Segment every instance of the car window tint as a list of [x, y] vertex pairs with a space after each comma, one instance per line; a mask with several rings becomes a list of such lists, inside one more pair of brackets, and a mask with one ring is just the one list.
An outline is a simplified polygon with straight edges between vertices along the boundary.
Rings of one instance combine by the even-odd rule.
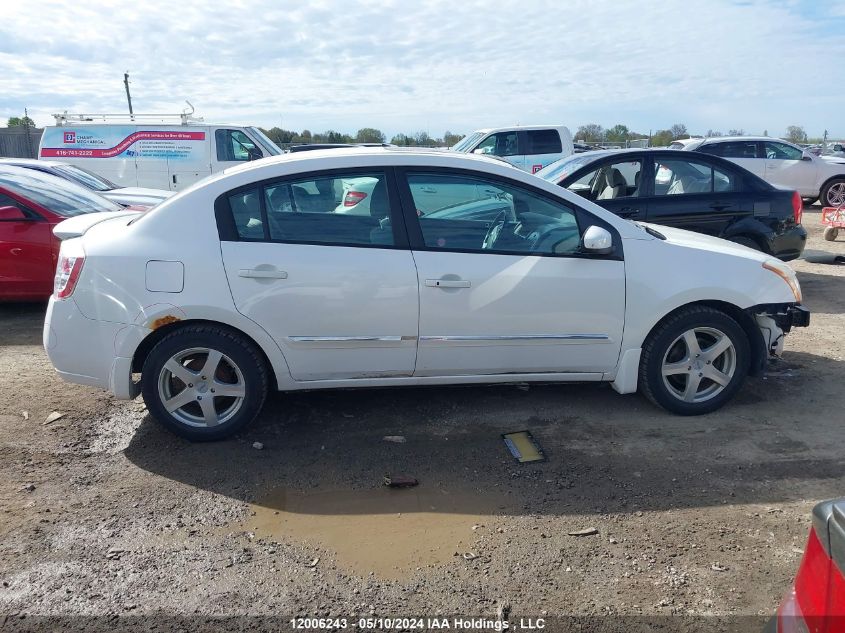
[[38, 218], [39, 216], [13, 198], [4, 194], [0, 193], [0, 207], [10, 206], [18, 209], [28, 218]]
[[508, 156], [518, 154], [518, 134], [514, 131], [493, 134], [484, 139], [474, 151], [478, 153], [487, 154], [492, 154], [498, 156]]
[[729, 158], [757, 158], [757, 143], [753, 141], [744, 141], [740, 142], [728, 142], [707, 144], [700, 147], [698, 151], [709, 154]]
[[479, 177], [419, 173], [408, 175], [407, 180], [418, 216], [424, 242], [426, 248], [491, 253], [515, 253], [553, 255], [569, 255], [577, 252], [580, 242], [580, 233], [574, 210], [563, 203], [515, 186]]
[[527, 140], [527, 145], [526, 154], [537, 154], [562, 153], [562, 148], [560, 136], [557, 130], [551, 129], [546, 130], [530, 130], [526, 132]]
[[[272, 241], [335, 245], [364, 245], [393, 246], [394, 239], [390, 218], [390, 208], [385, 175], [381, 173], [355, 173], [288, 180], [265, 185], [260, 191], [256, 188], [230, 195], [230, 206], [239, 236], [243, 239], [268, 239]], [[267, 226], [265, 230], [261, 206], [262, 195]]]
[[568, 185], [567, 189], [584, 197], [596, 201], [639, 196], [642, 162], [638, 160], [629, 160], [602, 164], [602, 165], [582, 176], [576, 181]]
[[764, 149], [767, 159], [790, 160], [802, 160], [803, 153], [800, 149], [781, 143], [769, 141], [764, 142]]
[[655, 161], [655, 174], [654, 191], [655, 195], [671, 195], [694, 194], [731, 191], [735, 190], [735, 176], [731, 173], [721, 169], [714, 168], [710, 165], [705, 163], [687, 160], [669, 159], [662, 159]]

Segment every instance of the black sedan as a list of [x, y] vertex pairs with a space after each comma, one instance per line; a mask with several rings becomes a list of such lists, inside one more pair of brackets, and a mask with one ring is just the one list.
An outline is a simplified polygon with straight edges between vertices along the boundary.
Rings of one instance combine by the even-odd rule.
[[765, 252], [784, 260], [796, 259], [803, 252], [807, 233], [801, 225], [802, 201], [798, 193], [771, 185], [738, 165], [715, 156], [695, 154], [678, 150], [633, 149], [625, 150], [597, 151], [573, 155], [555, 162], [539, 171], [536, 175], [570, 190], [623, 217], [690, 230], [727, 239]]

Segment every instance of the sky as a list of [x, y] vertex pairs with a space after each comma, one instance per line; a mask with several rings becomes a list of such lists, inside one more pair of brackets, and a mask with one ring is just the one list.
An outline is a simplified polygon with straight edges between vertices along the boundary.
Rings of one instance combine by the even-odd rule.
[[362, 127], [378, 127], [388, 135], [426, 131], [432, 136], [514, 124], [564, 124], [573, 129], [590, 122], [608, 127], [621, 123], [644, 134], [682, 122], [692, 134], [741, 128], [750, 134], [784, 135], [788, 125], [802, 125], [810, 136], [845, 137], [845, 0], [305, 0], [273, 0], [206, 2], [12, 0], [0, 22], [0, 124], [27, 109], [38, 125], [50, 124], [54, 112], [127, 112], [123, 75], [128, 70], [135, 112], [180, 112], [188, 99], [206, 121], [300, 130], [353, 132]]

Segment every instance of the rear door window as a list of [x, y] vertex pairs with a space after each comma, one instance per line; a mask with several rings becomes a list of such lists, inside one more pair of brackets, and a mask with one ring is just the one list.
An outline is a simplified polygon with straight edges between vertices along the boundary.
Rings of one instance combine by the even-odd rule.
[[769, 141], [764, 142], [764, 149], [767, 159], [790, 160], [801, 160], [803, 156], [802, 150], [783, 143]]
[[547, 129], [545, 130], [530, 130], [526, 131], [526, 148], [524, 152], [527, 155], [549, 154], [562, 152], [562, 145], [558, 131], [553, 129]]
[[262, 241], [350, 246], [393, 246], [395, 242], [390, 215], [391, 211], [385, 173], [372, 173], [338, 174], [281, 181], [234, 192], [228, 196], [229, 207], [238, 239], [245, 241]]
[[665, 195], [670, 196], [734, 191], [736, 187], [736, 175], [720, 168], [715, 168], [707, 163], [691, 160], [669, 159], [656, 160], [654, 165], [655, 173], [654, 194], [660, 196]]
[[736, 142], [713, 143], [704, 145], [699, 148], [700, 152], [727, 158], [758, 158], [757, 143], [754, 141], [738, 141]]

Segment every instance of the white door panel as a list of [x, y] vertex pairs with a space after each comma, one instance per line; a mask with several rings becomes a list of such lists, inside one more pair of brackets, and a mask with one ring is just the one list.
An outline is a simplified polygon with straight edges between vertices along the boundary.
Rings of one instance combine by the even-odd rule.
[[818, 188], [816, 184], [817, 176], [817, 167], [812, 161], [769, 159], [766, 161], [766, 172], [765, 179], [770, 183], [796, 189], [801, 195], [818, 195]]
[[564, 372], [604, 372], [616, 368], [624, 323], [625, 295], [624, 262], [573, 258], [491, 254], [414, 251], [420, 286], [420, 337], [415, 376], [513, 373]]
[[293, 378], [300, 381], [397, 376], [411, 376], [416, 356], [418, 313], [417, 275], [410, 251], [388, 249], [228, 241], [221, 244], [226, 273], [237, 309], [265, 329], [282, 348]]
[[737, 164], [758, 176], [765, 179], [766, 177], [766, 159], [760, 158], [744, 158], [726, 157], [730, 161]]

